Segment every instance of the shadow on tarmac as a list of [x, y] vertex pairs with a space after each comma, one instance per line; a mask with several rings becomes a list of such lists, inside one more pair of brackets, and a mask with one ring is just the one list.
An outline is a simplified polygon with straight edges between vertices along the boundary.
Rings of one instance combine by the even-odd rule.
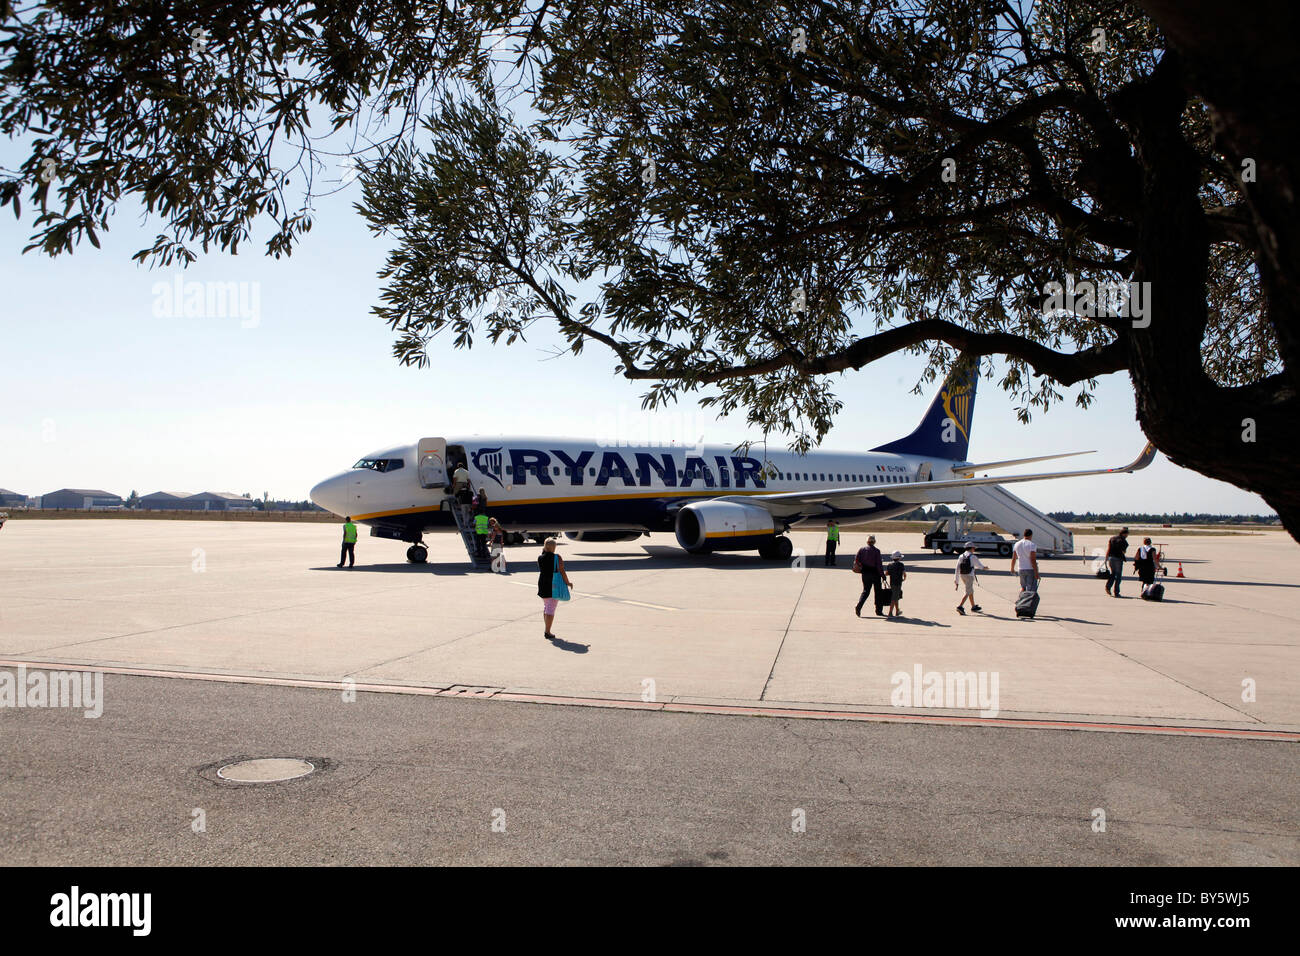
[[907, 624], [915, 626], [936, 627], [950, 628], [954, 625], [948, 624], [944, 624], [937, 622], [903, 615], [899, 617], [886, 619], [893, 622]]
[[491, 572], [477, 572], [468, 566], [460, 567], [455, 565], [421, 564], [403, 563], [399, 564], [360, 564], [347, 569], [339, 569], [334, 566], [313, 567], [309, 569], [314, 571], [349, 572], [430, 574], [441, 575], [465, 575]]
[[[693, 555], [677, 548], [649, 545], [643, 547], [643, 553], [621, 552], [613, 554], [573, 553], [563, 556], [572, 571], [701, 569], [740, 570], [787, 567], [789, 562], [767, 560], [749, 552], [721, 552]], [[388, 564], [359, 564], [347, 570], [361, 572], [432, 574], [440, 576], [460, 576], [483, 573], [472, 569], [467, 562], [412, 564], [408, 562]], [[952, 556], [921, 554], [904, 558], [909, 573], [952, 574], [956, 559]], [[1300, 588], [1300, 584], [1273, 582], [1208, 579], [1198, 577], [1185, 579], [1190, 583], [1238, 587]], [[1044, 578], [1104, 581], [1092, 571], [1068, 572], [1059, 569], [1071, 559], [1043, 563]], [[531, 574], [535, 566], [535, 554], [529, 549], [519, 548], [509, 558], [516, 573]], [[851, 564], [838, 564], [828, 568], [819, 562], [820, 554], [806, 556], [808, 570], [851, 572]], [[1013, 579], [1011, 572], [990, 567], [984, 573], [998, 579]], [[1177, 579], [1172, 574], [1157, 579], [1171, 586]], [[1202, 602], [1182, 601], [1166, 597], [1165, 603], [1203, 604]], [[310, 568], [316, 571], [340, 571], [332, 565]], [[1137, 582], [1136, 576], [1126, 576], [1126, 582]], [[1201, 563], [1189, 560], [1183, 564]]]
[[554, 640], [550, 641], [553, 646], [559, 649], [573, 653], [584, 654], [589, 651], [590, 645], [565, 641], [557, 636]]

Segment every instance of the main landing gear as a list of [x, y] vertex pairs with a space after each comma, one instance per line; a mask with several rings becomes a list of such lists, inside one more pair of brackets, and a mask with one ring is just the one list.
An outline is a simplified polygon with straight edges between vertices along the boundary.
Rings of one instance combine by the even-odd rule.
[[779, 536], [764, 541], [760, 544], [758, 549], [760, 557], [769, 560], [787, 560], [791, 557], [793, 550], [793, 545], [790, 539], [784, 536]]

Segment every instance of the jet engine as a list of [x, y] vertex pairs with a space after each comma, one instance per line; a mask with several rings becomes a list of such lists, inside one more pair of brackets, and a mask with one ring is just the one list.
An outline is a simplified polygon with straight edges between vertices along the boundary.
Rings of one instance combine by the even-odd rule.
[[717, 501], [705, 501], [685, 505], [678, 511], [675, 523], [675, 534], [680, 546], [692, 554], [710, 551], [757, 550], [763, 553], [771, 552], [777, 533], [772, 514], [760, 507], [737, 502]]

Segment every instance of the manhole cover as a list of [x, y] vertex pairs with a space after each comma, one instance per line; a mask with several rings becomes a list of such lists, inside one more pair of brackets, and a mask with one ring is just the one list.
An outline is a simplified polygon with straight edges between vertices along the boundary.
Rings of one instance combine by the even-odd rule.
[[221, 779], [237, 782], [259, 783], [278, 782], [294, 779], [312, 773], [316, 768], [311, 762], [292, 758], [259, 758], [240, 761], [221, 767], [217, 773]]

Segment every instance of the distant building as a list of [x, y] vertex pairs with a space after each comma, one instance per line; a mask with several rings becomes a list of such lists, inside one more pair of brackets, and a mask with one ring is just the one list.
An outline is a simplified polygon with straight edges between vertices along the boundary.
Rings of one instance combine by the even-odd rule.
[[119, 509], [125, 505], [121, 496], [103, 490], [66, 488], [43, 495], [41, 499], [41, 508], [46, 510], [65, 509], [94, 509], [98, 510]]
[[27, 499], [25, 495], [22, 495], [4, 488], [0, 488], [0, 507], [22, 507], [26, 505]]
[[191, 497], [191, 493], [185, 492], [177, 492], [157, 491], [139, 498], [139, 507], [144, 510], [173, 510], [181, 507], [178, 503], [183, 500]]
[[214, 511], [250, 510], [254, 507], [251, 498], [230, 493], [214, 492], [204, 492], [181, 499], [176, 506], [187, 510]]

